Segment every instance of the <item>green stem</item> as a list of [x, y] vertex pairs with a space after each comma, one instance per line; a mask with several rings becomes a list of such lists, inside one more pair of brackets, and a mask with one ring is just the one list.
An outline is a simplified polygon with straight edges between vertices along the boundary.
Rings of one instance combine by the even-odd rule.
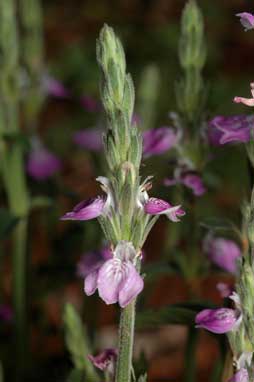
[[196, 366], [195, 357], [196, 347], [197, 343], [198, 333], [196, 329], [192, 327], [188, 327], [188, 334], [186, 347], [185, 354], [185, 369], [186, 371], [184, 377], [184, 381], [187, 382], [195, 382], [196, 380]]
[[116, 375], [115, 382], [130, 382], [131, 378], [132, 360], [133, 347], [134, 337], [135, 315], [135, 305], [136, 301], [134, 299], [126, 308], [122, 309], [120, 321], [118, 346], [119, 352], [116, 370]]
[[[26, 320], [26, 311], [27, 307], [26, 300], [26, 257], [27, 225], [27, 218], [22, 218], [19, 222], [16, 227], [13, 234], [13, 299], [15, 319], [15, 338], [16, 358], [17, 362], [16, 369], [17, 373], [23, 373], [25, 366], [25, 358], [27, 354], [27, 340], [26, 329], [27, 325]], [[20, 374], [19, 379], [20, 381]]]

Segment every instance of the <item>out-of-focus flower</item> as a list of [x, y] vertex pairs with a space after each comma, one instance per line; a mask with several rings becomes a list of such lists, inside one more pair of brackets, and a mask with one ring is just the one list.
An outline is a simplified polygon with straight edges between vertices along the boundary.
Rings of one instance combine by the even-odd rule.
[[203, 310], [196, 315], [195, 322], [197, 328], [203, 328], [214, 333], [220, 334], [228, 332], [235, 329], [238, 325], [241, 319], [241, 316], [238, 311], [233, 309], [227, 308], [219, 308], [217, 309], [207, 309]]
[[0, 304], [0, 320], [7, 322], [10, 322], [12, 320], [13, 316], [13, 312], [10, 306], [6, 304], [2, 304], [1, 306]]
[[179, 139], [179, 134], [171, 127], [164, 126], [159, 128], [148, 130], [143, 133], [143, 153], [144, 157], [148, 157], [154, 155], [159, 155], [167, 151], [177, 144]]
[[88, 274], [93, 272], [100, 268], [104, 263], [104, 262], [112, 257], [111, 251], [107, 248], [105, 248], [99, 251], [89, 252], [83, 255], [77, 265], [77, 275], [80, 277], [85, 278]]
[[166, 178], [164, 181], [164, 185], [167, 186], [172, 186], [178, 184], [182, 184], [188, 188], [192, 190], [193, 194], [196, 196], [201, 196], [206, 192], [206, 188], [200, 176], [196, 173], [192, 171], [186, 172], [180, 172], [176, 174], [174, 178]]
[[61, 170], [61, 161], [56, 155], [51, 152], [40, 142], [38, 138], [32, 138], [32, 147], [30, 152], [28, 155], [26, 168], [29, 175], [33, 178], [39, 181], [47, 179], [52, 176], [56, 173]]
[[250, 106], [250, 107], [254, 106], [254, 83], [250, 83], [250, 91], [251, 89], [252, 98], [237, 97], [239, 96], [234, 97], [233, 101], [236, 103], [242, 103], [246, 105], [246, 106]]
[[227, 143], [236, 142], [248, 142], [250, 139], [250, 134], [253, 127], [254, 121], [254, 115], [238, 115], [236, 116], [227, 116], [229, 117], [222, 116], [218, 116], [212, 119], [209, 123], [209, 129], [212, 130], [213, 128], [216, 133], [216, 145], [222, 145]]
[[142, 291], [144, 283], [142, 278], [137, 271], [134, 264], [136, 256], [136, 252], [131, 242], [121, 241], [117, 245], [113, 253], [113, 258], [105, 262], [100, 269], [89, 274], [85, 279], [84, 290], [87, 295], [91, 295], [98, 289], [99, 295], [106, 304], [112, 304], [118, 302], [123, 309], [126, 306]]
[[95, 112], [99, 111], [101, 107], [99, 102], [95, 99], [92, 97], [88, 95], [83, 95], [80, 99], [80, 103], [81, 105], [86, 111], [91, 112]]
[[155, 198], [153, 198], [153, 197], [148, 199], [144, 206], [144, 210], [147, 214], [154, 215], [160, 215], [165, 214], [171, 221], [176, 222], [180, 221], [179, 217], [184, 216], [186, 212], [182, 210], [180, 205], [176, 206], [172, 206], [167, 202], [161, 199]]
[[103, 371], [108, 371], [113, 372], [115, 368], [117, 357], [118, 354], [116, 349], [112, 348], [110, 348], [104, 350], [96, 356], [90, 355], [88, 355], [88, 359], [92, 362], [94, 366]]
[[71, 96], [71, 94], [69, 90], [59, 81], [53, 77], [47, 74], [44, 74], [42, 78], [42, 88], [45, 93], [51, 96], [58, 98], [70, 98]]
[[228, 382], [249, 382], [249, 377], [248, 372], [246, 368], [242, 368], [236, 372], [229, 380]]
[[235, 274], [237, 270], [237, 260], [241, 255], [241, 251], [238, 245], [234, 241], [218, 237], [214, 237], [212, 234], [208, 234], [204, 241], [203, 246], [204, 250], [208, 256], [211, 261], [223, 269], [231, 273]]
[[254, 15], [250, 14], [252, 13], [245, 12], [240, 13], [236, 14], [237, 17], [240, 17], [240, 21], [243, 26], [245, 31], [247, 31], [254, 28]]
[[227, 284], [222, 282], [220, 282], [216, 284], [216, 288], [219, 292], [222, 298], [226, 298], [230, 296], [231, 295], [233, 291], [231, 287]]
[[102, 138], [102, 134], [101, 130], [97, 129], [83, 129], [85, 130], [80, 130], [75, 132], [73, 135], [73, 139], [74, 143], [83, 148], [93, 151], [100, 151], [103, 147]]

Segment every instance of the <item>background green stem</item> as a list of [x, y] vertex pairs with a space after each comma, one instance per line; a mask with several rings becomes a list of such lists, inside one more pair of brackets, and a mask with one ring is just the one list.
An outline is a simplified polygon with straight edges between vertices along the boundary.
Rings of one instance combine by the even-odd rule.
[[196, 357], [195, 357], [197, 341], [198, 337], [198, 332], [195, 328], [191, 327], [188, 327], [188, 333], [186, 346], [185, 353], [185, 368], [184, 381], [187, 382], [195, 382], [196, 380]]
[[122, 309], [120, 321], [118, 347], [119, 352], [116, 370], [116, 377], [115, 382], [130, 382], [131, 377], [132, 359], [133, 347], [134, 337], [135, 315], [135, 299], [126, 308]]

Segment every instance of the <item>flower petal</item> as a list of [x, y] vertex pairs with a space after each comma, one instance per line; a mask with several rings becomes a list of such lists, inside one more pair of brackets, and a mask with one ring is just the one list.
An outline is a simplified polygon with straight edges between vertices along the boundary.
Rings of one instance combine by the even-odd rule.
[[121, 284], [125, 277], [126, 268], [124, 262], [117, 258], [113, 258], [113, 259], [106, 261], [99, 271], [98, 280], [98, 288], [99, 296], [104, 300], [106, 304], [112, 304], [117, 302]]
[[167, 151], [174, 146], [177, 142], [179, 138], [177, 132], [171, 127], [164, 126], [159, 128], [148, 130], [143, 133], [143, 153], [146, 158], [152, 155], [158, 155], [163, 153]]
[[96, 270], [92, 272], [85, 278], [84, 285], [84, 291], [88, 296], [93, 295], [97, 288], [98, 274], [98, 270]]
[[165, 214], [171, 221], [175, 222], [179, 221], [179, 220], [178, 216], [182, 216], [186, 213], [182, 210], [180, 205], [176, 206], [172, 206], [167, 202], [161, 199], [154, 198], [150, 198], [147, 202], [144, 207], [145, 212], [152, 215], [158, 215]]
[[233, 378], [230, 378], [229, 382], [249, 382], [249, 377], [248, 372], [246, 368], [242, 368], [236, 372], [232, 377]]
[[131, 262], [128, 262], [128, 269], [127, 276], [124, 282], [122, 283], [121, 288], [119, 294], [119, 305], [123, 308], [129, 304], [143, 289], [144, 285], [144, 283], [143, 279], [139, 274], [134, 266]]
[[105, 198], [100, 196], [98, 196], [98, 197], [85, 200], [76, 205], [71, 212], [67, 212], [61, 219], [62, 220], [88, 220], [96, 218], [102, 214], [105, 204]]
[[220, 334], [228, 332], [234, 329], [236, 325], [239, 318], [237, 315], [237, 311], [232, 309], [226, 308], [221, 308], [217, 309], [206, 309], [202, 311], [197, 314], [195, 319], [196, 327], [200, 328], [204, 328], [214, 333]]
[[93, 151], [99, 151], [103, 148], [102, 141], [102, 133], [103, 132], [98, 129], [83, 129], [85, 130], [80, 130], [75, 132], [73, 135], [73, 140], [75, 144], [85, 149], [87, 149]]

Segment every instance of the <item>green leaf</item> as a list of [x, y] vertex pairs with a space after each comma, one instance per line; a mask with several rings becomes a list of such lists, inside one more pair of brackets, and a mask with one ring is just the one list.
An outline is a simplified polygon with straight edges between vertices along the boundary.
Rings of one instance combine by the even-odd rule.
[[[71, 355], [72, 360], [75, 367], [77, 369], [85, 371], [86, 377], [86, 382], [98, 381], [97, 375], [91, 363], [88, 359], [88, 354], [91, 354], [90, 346], [86, 331], [79, 315], [71, 303], [67, 303], [64, 308], [63, 318], [65, 330], [65, 341], [68, 349]], [[75, 375], [79, 373], [76, 371]]]
[[232, 231], [236, 229], [236, 228], [233, 223], [229, 220], [227, 219], [211, 217], [212, 218], [206, 218], [199, 224], [203, 227], [212, 230], [221, 230], [226, 231], [224, 230], [231, 231]]
[[83, 370], [75, 369], [73, 369], [70, 373], [67, 379], [67, 382], [85, 382], [85, 374]]
[[195, 325], [195, 317], [198, 312], [204, 309], [209, 308], [214, 308], [215, 306], [211, 304], [200, 302], [189, 302], [185, 303], [173, 304], [172, 305], [164, 307], [157, 311], [150, 309], [146, 311], [141, 312], [137, 314], [137, 327], [142, 328], [158, 327], [158, 326], [170, 324], [191, 325]]
[[5, 208], [0, 208], [0, 240], [5, 238], [12, 230], [15, 226], [19, 220], [20, 219], [13, 215]]

